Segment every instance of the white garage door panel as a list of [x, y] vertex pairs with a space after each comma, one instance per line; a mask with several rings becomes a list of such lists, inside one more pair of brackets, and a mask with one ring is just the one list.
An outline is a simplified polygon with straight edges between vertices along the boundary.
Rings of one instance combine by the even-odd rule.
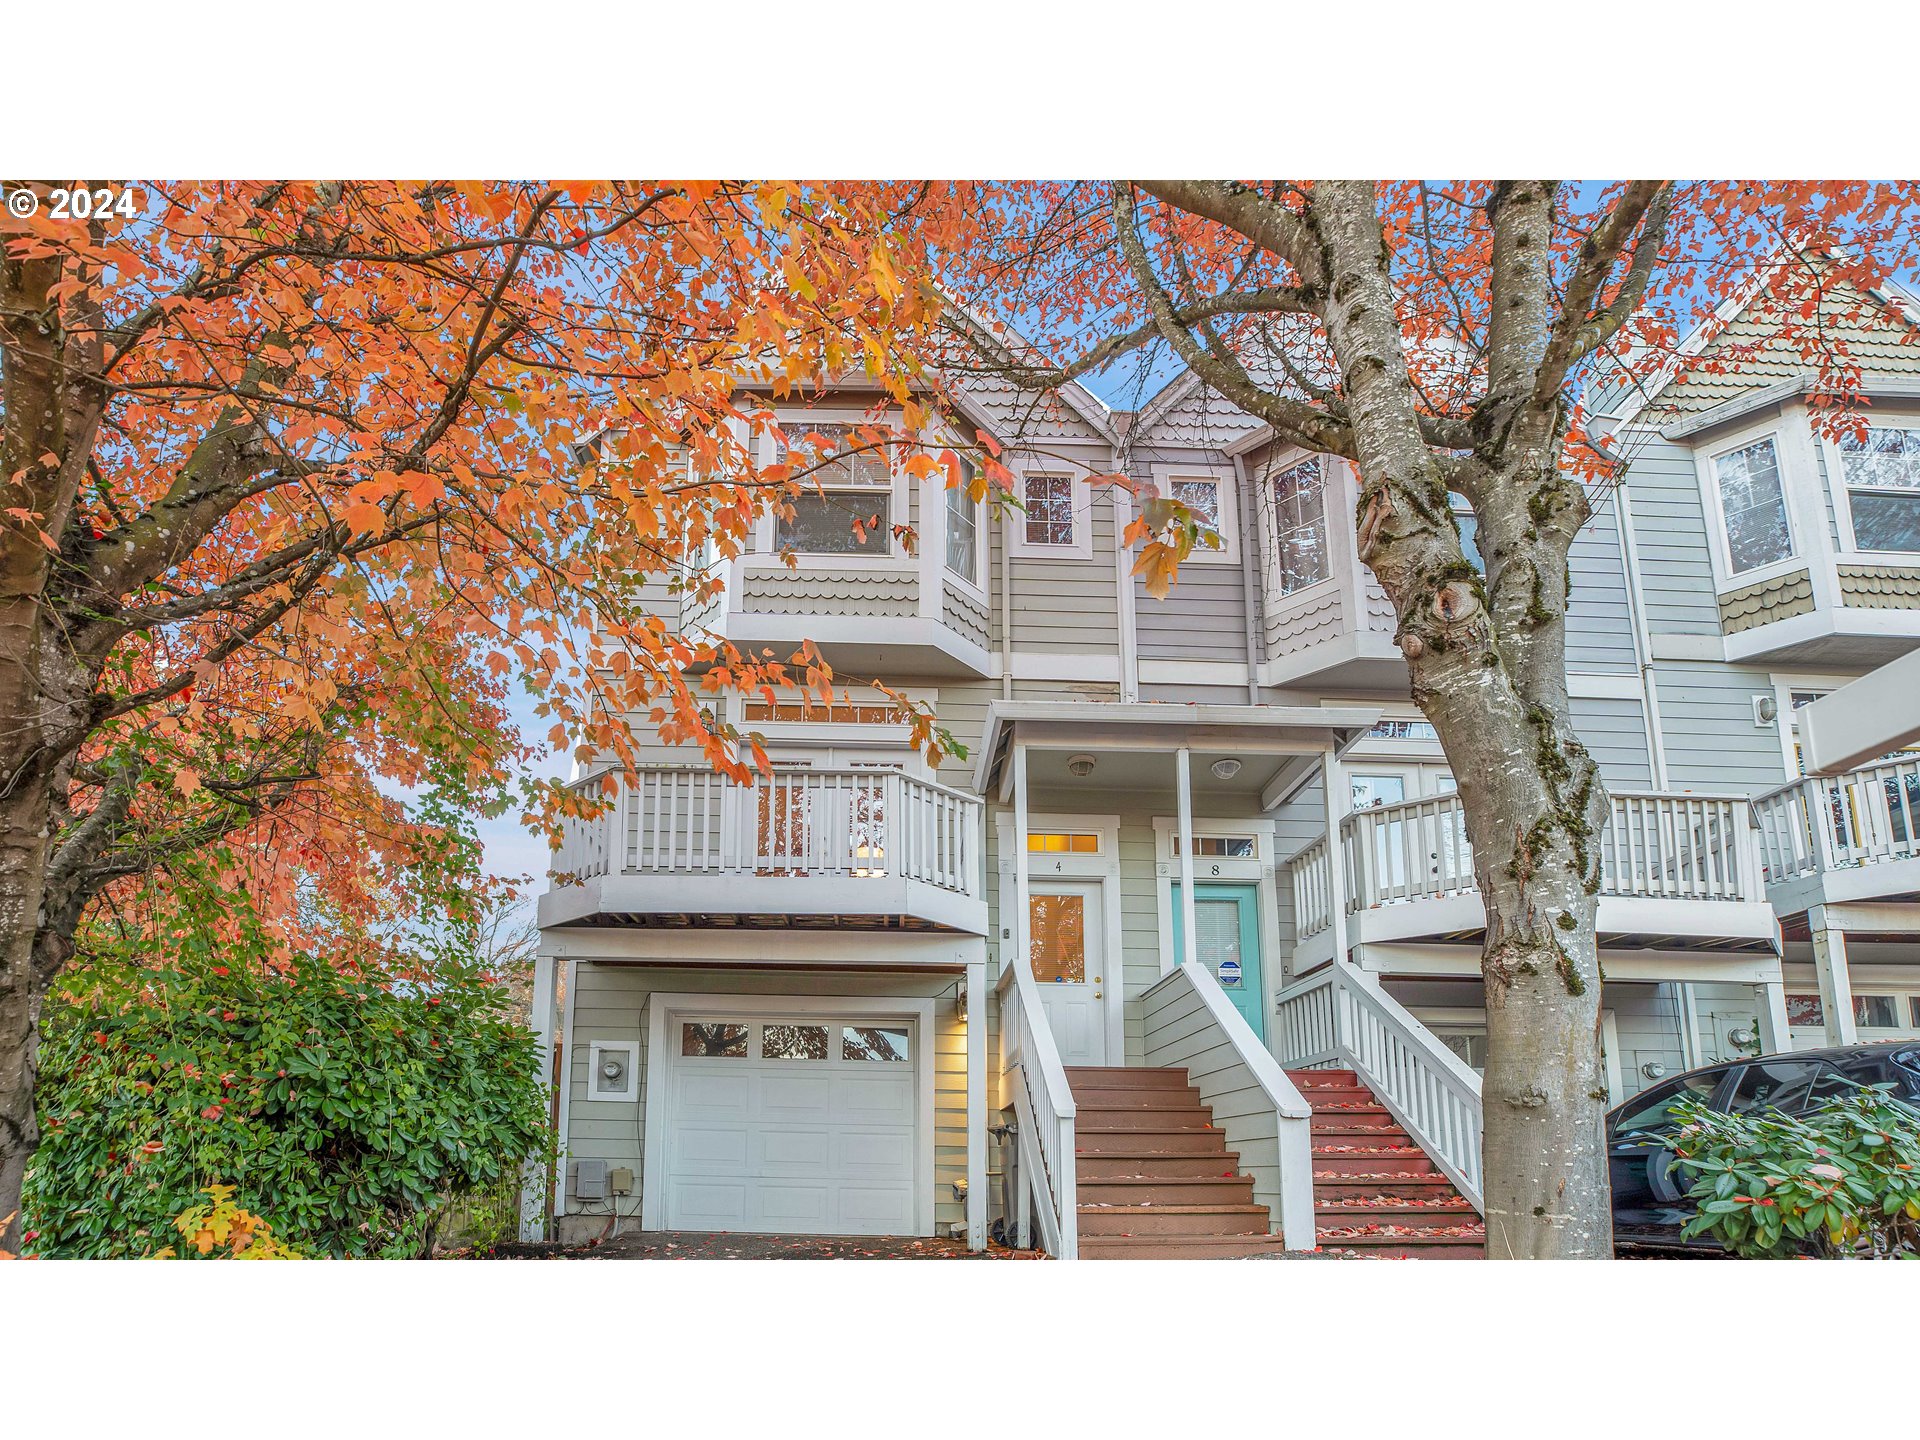
[[[668, 1069], [664, 1190], [668, 1228], [780, 1233], [907, 1234], [917, 1229], [918, 1081], [921, 1035], [910, 1036], [912, 1061], [847, 1060], [841, 1045], [842, 1025], [864, 1022], [777, 1016], [751, 1020], [751, 1039], [746, 1056], [681, 1055], [682, 1023], [734, 1023], [739, 1016], [673, 1016], [667, 1026]], [[760, 1059], [765, 1026], [826, 1026], [829, 1043], [824, 1059]]]

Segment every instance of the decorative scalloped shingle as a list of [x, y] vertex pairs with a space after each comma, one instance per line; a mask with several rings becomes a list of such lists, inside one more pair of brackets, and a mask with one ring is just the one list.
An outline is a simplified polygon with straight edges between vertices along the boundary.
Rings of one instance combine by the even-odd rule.
[[1268, 628], [1268, 655], [1274, 658], [1297, 652], [1337, 638], [1341, 631], [1342, 608], [1338, 594], [1333, 594], [1320, 602], [1279, 616]]
[[749, 574], [743, 578], [740, 607], [743, 612], [835, 615], [910, 616], [918, 614], [918, 573], [899, 575], [835, 575], [802, 573], [792, 574]]
[[1718, 596], [1722, 632], [1730, 635], [1795, 616], [1812, 612], [1815, 607], [1809, 572], [1802, 570], [1743, 587]]
[[944, 587], [942, 619], [949, 628], [983, 649], [989, 646], [990, 638], [987, 611], [950, 584]]
[[[1652, 412], [1657, 418], [1700, 413], [1763, 386], [1805, 374], [1816, 367], [1801, 351], [1801, 343], [1780, 338], [1778, 308], [1762, 297], [1731, 321], [1686, 369], [1660, 393]], [[1842, 349], [1867, 377], [1912, 377], [1920, 373], [1920, 333], [1902, 318], [1890, 315], [1882, 324], [1838, 318], [1822, 332], [1824, 341]], [[1834, 310], [1843, 311], [1858, 303], [1858, 291], [1836, 284], [1832, 292]], [[1713, 373], [1715, 365], [1724, 365], [1726, 369]]]
[[1843, 565], [1837, 567], [1842, 604], [1849, 607], [1884, 609], [1920, 609], [1920, 568]]

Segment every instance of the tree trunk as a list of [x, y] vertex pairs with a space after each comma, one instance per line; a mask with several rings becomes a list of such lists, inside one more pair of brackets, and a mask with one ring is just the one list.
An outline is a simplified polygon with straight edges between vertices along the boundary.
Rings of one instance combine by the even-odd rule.
[[0, 813], [0, 1218], [15, 1216], [10, 1225], [0, 1228], [0, 1249], [16, 1250], [24, 1226], [20, 1203], [25, 1170], [39, 1139], [33, 1099], [38, 1067], [38, 1027], [46, 990], [35, 965], [35, 938], [44, 882], [47, 845], [44, 805], [38, 822], [33, 819], [34, 799], [45, 795], [30, 776], [26, 777], [29, 794], [11, 796]]

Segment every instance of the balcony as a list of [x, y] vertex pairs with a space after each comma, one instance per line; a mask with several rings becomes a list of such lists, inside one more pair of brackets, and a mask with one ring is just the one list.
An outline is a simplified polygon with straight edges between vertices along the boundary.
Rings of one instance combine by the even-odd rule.
[[606, 795], [602, 775], [578, 783], [583, 793], [603, 795], [601, 814], [567, 821], [538, 912], [541, 927], [576, 925], [664, 928], [791, 928], [938, 931], [985, 935], [987, 918], [982, 873], [980, 799], [891, 769], [778, 767], [740, 786], [705, 767], [647, 767]]
[[[1612, 795], [1609, 823], [1599, 838], [1602, 880], [1597, 926], [1604, 946], [1653, 949], [1771, 950], [1775, 928], [1772, 910], [1761, 894], [1760, 867], [1747, 800], [1743, 796], [1645, 792]], [[1298, 971], [1333, 958], [1335, 897], [1344, 896], [1347, 943], [1478, 940], [1485, 927], [1461, 801], [1448, 794], [1357, 811], [1341, 820], [1338, 889], [1325, 835], [1311, 843], [1292, 862]]]
[[989, 595], [948, 572], [929, 551], [915, 557], [869, 558], [801, 556], [791, 568], [778, 556], [756, 553], [717, 563], [723, 589], [697, 601], [689, 596], [681, 606], [680, 627], [689, 634], [727, 640], [744, 649], [772, 648], [784, 656], [809, 639], [836, 670], [848, 674], [978, 679], [991, 673]]
[[1783, 916], [1798, 916], [1816, 904], [1920, 898], [1920, 779], [1920, 757], [1871, 764], [1828, 778], [1807, 777], [1771, 791], [1754, 801], [1765, 880], [1773, 907]]

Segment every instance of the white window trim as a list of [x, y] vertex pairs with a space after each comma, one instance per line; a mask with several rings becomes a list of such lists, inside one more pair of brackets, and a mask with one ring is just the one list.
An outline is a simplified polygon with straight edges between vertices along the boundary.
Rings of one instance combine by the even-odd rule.
[[[1907, 565], [1920, 558], [1920, 550], [1863, 550], [1859, 548], [1851, 514], [1852, 487], [1846, 481], [1843, 455], [1837, 440], [1827, 434], [1817, 434], [1816, 439], [1822, 450], [1841, 554], [1848, 563]], [[1900, 429], [1920, 432], [1920, 416], [1887, 413], [1865, 417], [1868, 428]], [[1916, 499], [1920, 504], [1920, 491], [1909, 491]]]
[[1784, 778], [1794, 781], [1802, 777], [1795, 764], [1794, 743], [1795, 724], [1792, 696], [1795, 691], [1830, 693], [1857, 677], [1823, 672], [1769, 672], [1768, 679], [1773, 688], [1776, 707], [1775, 725], [1781, 750]]
[[723, 1014], [742, 1016], [750, 1022], [791, 1015], [906, 1020], [915, 1023], [913, 1066], [916, 1073], [916, 1150], [914, 1192], [919, 1235], [932, 1235], [935, 1217], [935, 1125], [934, 1052], [936, 1048], [935, 1000], [860, 996], [674, 993], [656, 992], [649, 998], [647, 1071], [641, 1187], [643, 1228], [664, 1229], [666, 1214], [666, 1141], [671, 1123], [667, 1067], [670, 1059], [667, 1034], [680, 1015]]
[[[919, 561], [896, 536], [889, 534], [887, 555], [792, 551], [796, 567], [801, 570], [829, 567], [844, 573], [897, 573], [919, 569]], [[900, 416], [877, 417], [865, 410], [847, 407], [831, 407], [794, 412], [775, 411], [775, 420], [780, 429], [797, 440], [820, 425], [897, 425]], [[754, 534], [754, 552], [747, 566], [755, 571], [791, 572], [776, 544], [777, 518], [769, 511], [757, 518]], [[889, 453], [890, 483], [885, 489], [890, 496], [891, 524], [909, 524], [909, 477]], [[755, 459], [764, 466], [771, 451], [772, 436], [763, 434], [753, 438]], [[827, 493], [867, 490], [878, 495], [883, 487], [829, 487]]]
[[1073, 542], [1066, 545], [1040, 544], [1026, 539], [1026, 512], [1013, 506], [1008, 509], [1009, 531], [1008, 537], [1009, 554], [1017, 558], [1087, 560], [1092, 559], [1092, 524], [1093, 488], [1074, 474], [1074, 468], [1069, 464], [1026, 461], [1012, 466], [1015, 478], [1015, 497], [1024, 505], [1026, 501], [1026, 483], [1029, 475], [1066, 478], [1072, 499]]
[[[1743, 588], [1809, 567], [1801, 524], [1794, 501], [1796, 447], [1787, 433], [1791, 418], [1781, 417], [1738, 431], [1713, 445], [1698, 448], [1693, 455], [1709, 540], [1709, 548], [1717, 591], [1723, 592]], [[1736, 574], [1732, 567], [1730, 545], [1715, 464], [1718, 459], [1764, 440], [1772, 440], [1780, 482], [1782, 503], [1787, 525], [1789, 552], [1786, 557]]]
[[[1254, 476], [1262, 549], [1262, 574], [1270, 607], [1292, 605], [1342, 585], [1342, 573], [1334, 552], [1333, 508], [1328, 501], [1335, 487], [1338, 458], [1292, 445], [1276, 453], [1256, 469]], [[1324, 540], [1328, 577], [1290, 591], [1282, 589], [1278, 517], [1273, 498], [1274, 475], [1312, 457], [1320, 461]]]
[[946, 556], [947, 498], [952, 488], [940, 491], [940, 504], [942, 511], [940, 561], [940, 572], [945, 582], [953, 584], [976, 603], [990, 607], [989, 582], [989, 555], [992, 540], [987, 502], [985, 498], [969, 501], [974, 511], [976, 530], [975, 574], [968, 576], [955, 571], [948, 565]]
[[1150, 467], [1157, 494], [1162, 498], [1174, 499], [1173, 481], [1209, 482], [1215, 485], [1219, 498], [1221, 549], [1214, 549], [1198, 544], [1183, 563], [1222, 564], [1238, 565], [1240, 561], [1238, 510], [1238, 489], [1232, 469], [1198, 464], [1157, 464]]
[[[1271, 1015], [1273, 999], [1287, 982], [1280, 947], [1275, 855], [1276, 843], [1274, 822], [1265, 820], [1226, 820], [1193, 818], [1191, 825], [1193, 836], [1254, 834], [1256, 841], [1256, 858], [1194, 857], [1195, 884], [1248, 884], [1256, 887], [1256, 920], [1262, 952], [1262, 1015]], [[1173, 887], [1179, 876], [1180, 864], [1172, 843], [1179, 827], [1177, 817], [1154, 817], [1159, 960], [1162, 976], [1171, 973], [1174, 965], [1173, 920]], [[1269, 1044], [1273, 1042], [1273, 1024], [1268, 1022]]]
[[[1107, 1058], [1124, 1064], [1125, 1046], [1126, 959], [1123, 940], [1121, 871], [1118, 854], [1120, 822], [1118, 816], [1028, 812], [1028, 833], [1096, 833], [1100, 848], [1097, 853], [1049, 852], [1027, 855], [1029, 884], [1059, 881], [1099, 882], [1104, 963], [1108, 971], [1102, 982]], [[995, 954], [1002, 966], [1014, 963], [1015, 881], [1014, 816], [1010, 808], [995, 811], [995, 843], [1000, 899], [995, 908]]]

